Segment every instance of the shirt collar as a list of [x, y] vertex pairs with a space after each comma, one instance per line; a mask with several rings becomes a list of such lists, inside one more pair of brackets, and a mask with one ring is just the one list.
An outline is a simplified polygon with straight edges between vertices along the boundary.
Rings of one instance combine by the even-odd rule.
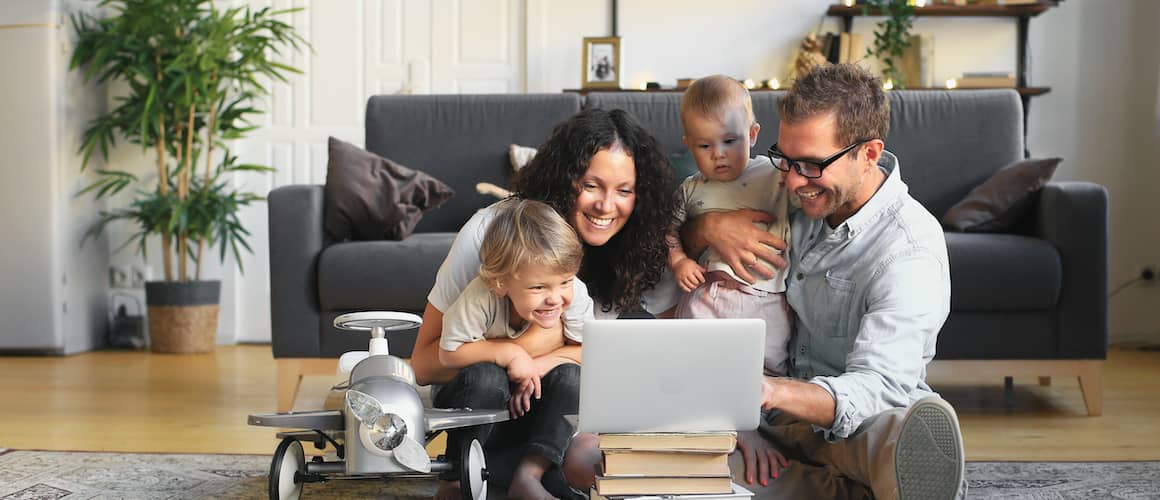
[[878, 167], [886, 175], [886, 179], [868, 202], [854, 214], [843, 222], [836, 230], [840, 230], [842, 225], [848, 226], [845, 232], [846, 237], [852, 237], [862, 230], [869, 226], [885, 212], [900, 196], [905, 195], [909, 190], [900, 177], [900, 166], [897, 157], [889, 151], [883, 150]]

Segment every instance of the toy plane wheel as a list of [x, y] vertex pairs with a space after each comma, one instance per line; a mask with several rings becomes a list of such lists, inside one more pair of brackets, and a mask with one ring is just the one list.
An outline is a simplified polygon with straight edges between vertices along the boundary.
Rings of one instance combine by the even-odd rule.
[[297, 500], [301, 494], [303, 482], [301, 476], [305, 471], [305, 456], [301, 442], [291, 438], [285, 438], [277, 447], [273, 457], [268, 478], [269, 482], [269, 499], [274, 500]]
[[488, 472], [487, 473], [484, 453], [482, 447], [478, 441], [473, 439], [469, 446], [464, 449], [460, 464], [460, 486], [464, 500], [486, 500]]

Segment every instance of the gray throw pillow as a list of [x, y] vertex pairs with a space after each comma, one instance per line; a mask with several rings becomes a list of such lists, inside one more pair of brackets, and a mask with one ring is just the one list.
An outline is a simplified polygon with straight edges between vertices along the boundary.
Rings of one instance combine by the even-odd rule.
[[333, 241], [356, 240], [400, 240], [408, 237], [421, 218], [423, 211], [438, 207], [454, 195], [453, 190], [445, 184], [425, 173], [405, 167], [393, 161], [366, 151], [352, 144], [330, 137], [328, 143], [329, 155], [325, 188], [324, 225], [327, 236]]
[[940, 221], [948, 229], [966, 232], [999, 232], [1011, 230], [1019, 226], [1031, 212], [1040, 189], [1048, 182], [1062, 159], [1058, 158], [1026, 159], [1011, 164], [997, 171], [982, 184], [973, 189], [964, 199], [949, 209]]

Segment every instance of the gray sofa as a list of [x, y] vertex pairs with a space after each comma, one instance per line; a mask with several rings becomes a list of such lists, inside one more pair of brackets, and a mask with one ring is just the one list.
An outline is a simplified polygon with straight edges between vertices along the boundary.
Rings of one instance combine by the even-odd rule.
[[[506, 186], [511, 170], [507, 156], [508, 144], [538, 145], [548, 136], [553, 126], [585, 107], [624, 108], [636, 116], [670, 154], [682, 152], [677, 93], [627, 93], [443, 96], [375, 96], [368, 101], [366, 121], [366, 147], [370, 151], [433, 175], [452, 186], [458, 194], [447, 204], [425, 214], [414, 235], [402, 241], [327, 242], [323, 230], [323, 186], [281, 186], [269, 194], [271, 289], [274, 356], [279, 359], [280, 408], [288, 408], [299, 377], [319, 358], [334, 358], [348, 350], [365, 349], [366, 337], [337, 331], [330, 325], [336, 315], [349, 311], [375, 309], [422, 312], [436, 271], [458, 227], [491, 199], [475, 193], [474, 185], [482, 180]], [[952, 282], [952, 312], [939, 336], [936, 366], [958, 373], [984, 371], [1001, 375], [1079, 376], [1090, 414], [1100, 414], [1099, 389], [1107, 346], [1107, 193], [1101, 186], [1078, 182], [1049, 183], [1040, 194], [1035, 215], [1024, 234], [947, 233]], [[915, 198], [938, 217], [998, 169], [1024, 156], [1021, 101], [1013, 90], [891, 91], [891, 131], [886, 144], [901, 160], [903, 178]], [[778, 126], [776, 104], [782, 92], [754, 92], [754, 109], [762, 128], [757, 149], [763, 152], [775, 139]], [[407, 356], [414, 334], [392, 337], [391, 351]], [[322, 368], [333, 371], [333, 361]]]

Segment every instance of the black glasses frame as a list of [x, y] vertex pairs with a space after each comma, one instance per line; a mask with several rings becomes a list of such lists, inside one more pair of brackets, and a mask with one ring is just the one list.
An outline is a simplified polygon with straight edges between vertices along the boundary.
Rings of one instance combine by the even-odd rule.
[[[776, 141], [767, 151], [767, 155], [773, 164], [775, 168], [783, 172], [789, 172], [790, 168], [796, 170], [798, 174], [806, 178], [821, 178], [824, 169], [841, 158], [855, 148], [870, 140], [861, 140], [855, 142], [826, 158], [818, 161], [810, 160], [802, 160], [790, 158], [777, 149], [778, 144]], [[804, 171], [801, 163], [808, 163], [818, 166], [817, 175], [807, 175]], [[780, 158], [785, 160], [785, 167], [783, 168], [780, 163], [776, 158]]]

